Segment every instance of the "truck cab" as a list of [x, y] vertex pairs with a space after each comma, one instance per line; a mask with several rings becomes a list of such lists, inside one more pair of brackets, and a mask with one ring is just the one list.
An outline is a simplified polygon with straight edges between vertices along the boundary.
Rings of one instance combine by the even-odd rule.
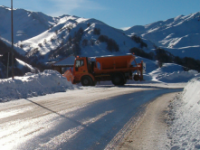
[[95, 85], [95, 79], [93, 73], [92, 75], [93, 70], [92, 66], [92, 62], [89, 62], [87, 57], [77, 57], [75, 60], [73, 72], [74, 76], [74, 82], [77, 83], [81, 82], [82, 84], [86, 86], [87, 85]]

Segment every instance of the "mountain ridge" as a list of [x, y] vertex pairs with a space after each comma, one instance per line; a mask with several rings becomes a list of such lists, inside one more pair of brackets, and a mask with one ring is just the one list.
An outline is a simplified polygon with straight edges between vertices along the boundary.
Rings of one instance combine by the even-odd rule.
[[[191, 57], [200, 60], [200, 55], [196, 55], [200, 52], [199, 47], [199, 40], [200, 36], [199, 27], [200, 22], [198, 19], [200, 12], [199, 12], [185, 16], [181, 15], [164, 21], [159, 21], [143, 26], [134, 26], [126, 30], [122, 30], [114, 28], [101, 21], [91, 18], [88, 19], [69, 15], [63, 15], [59, 17], [51, 17], [39, 12], [33, 12], [21, 9], [14, 9], [15, 19], [24, 18], [19, 24], [15, 24], [14, 34], [16, 38], [15, 46], [24, 51], [24, 55], [37, 61], [38, 58], [40, 62], [56, 61], [71, 54], [86, 56], [90, 56], [107, 55], [115, 53], [125, 53], [130, 52], [131, 49], [135, 47], [141, 49], [147, 53], [155, 53], [156, 48], [160, 47], [168, 51], [174, 55], [182, 58], [187, 57]], [[9, 35], [9, 28], [5, 24], [0, 26], [1, 36], [4, 38]], [[5, 15], [1, 15], [2, 10], [8, 13], [9, 9], [1, 6], [0, 7], [0, 20], [4, 19], [7, 20], [6, 24], [9, 25], [8, 16], [6, 19]], [[2, 31], [7, 27], [6, 34], [2, 34]], [[137, 34], [137, 38], [132, 36]], [[24, 24], [27, 27], [24, 29]], [[24, 33], [29, 36], [26, 37]], [[189, 26], [187, 30], [185, 28]], [[21, 14], [23, 15], [16, 15]]]
[[[28, 11], [24, 9], [15, 9], [13, 10], [14, 34], [14, 43], [17, 43], [18, 41], [22, 41], [33, 37], [45, 31], [50, 27], [55, 24], [56, 24], [58, 18], [56, 17], [51, 17], [44, 14], [40, 12], [34, 12]], [[11, 16], [11, 12], [10, 8], [4, 6], [0, 6], [0, 20], [2, 20], [1, 24], [0, 25], [0, 36], [10, 41], [11, 39]]]
[[124, 31], [127, 35], [133, 35], [135, 34], [143, 38], [150, 40], [158, 46], [163, 48], [168, 51], [177, 56], [178, 55], [183, 58], [184, 57], [191, 57], [196, 59], [200, 59], [200, 55], [196, 55], [200, 53], [200, 12], [197, 12], [192, 14], [184, 16], [185, 15], [176, 16], [178, 17], [168, 19], [164, 21], [159, 21], [149, 24], [143, 26], [141, 25], [134, 26]]

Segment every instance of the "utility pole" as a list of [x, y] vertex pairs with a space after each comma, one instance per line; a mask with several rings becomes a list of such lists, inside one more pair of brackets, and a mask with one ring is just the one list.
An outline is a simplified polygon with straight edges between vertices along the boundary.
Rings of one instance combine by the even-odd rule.
[[14, 54], [13, 50], [14, 52], [13, 44], [14, 40], [13, 42], [13, 0], [11, 0], [11, 32], [12, 46], [12, 58], [11, 56], [12, 62], [12, 79], [14, 79], [14, 65], [13, 67], [14, 63]]
[[9, 67], [9, 57], [10, 53], [8, 51], [8, 55], [7, 68], [7, 77], [8, 79]]

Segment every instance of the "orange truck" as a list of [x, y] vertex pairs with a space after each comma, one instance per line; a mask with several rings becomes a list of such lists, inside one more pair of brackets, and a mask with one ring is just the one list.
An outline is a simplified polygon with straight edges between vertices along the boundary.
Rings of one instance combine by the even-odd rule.
[[[127, 80], [131, 79], [132, 80], [133, 79], [137, 81], [139, 80], [143, 80], [143, 61], [139, 62], [141, 63], [136, 63], [134, 54], [128, 54], [130, 55], [118, 56], [114, 56], [98, 57], [94, 58], [90, 57], [81, 57], [77, 56], [75, 59], [74, 65], [73, 66], [73, 70], [68, 70], [62, 75], [67, 78], [67, 80], [72, 82], [73, 84], [80, 83], [80, 81], [83, 86], [95, 86], [97, 82], [102, 81], [109, 81], [111, 80], [113, 84], [118, 86], [126, 84]], [[132, 65], [133, 60], [135, 63], [135, 65]], [[133, 72], [135, 72], [134, 76]]]

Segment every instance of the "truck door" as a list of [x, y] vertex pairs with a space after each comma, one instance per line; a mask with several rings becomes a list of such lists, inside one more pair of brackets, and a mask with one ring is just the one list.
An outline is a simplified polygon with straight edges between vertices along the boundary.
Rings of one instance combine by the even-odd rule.
[[86, 72], [86, 68], [84, 63], [84, 59], [78, 59], [80, 60], [76, 60], [76, 64], [75, 69], [76, 74], [85, 73]]

